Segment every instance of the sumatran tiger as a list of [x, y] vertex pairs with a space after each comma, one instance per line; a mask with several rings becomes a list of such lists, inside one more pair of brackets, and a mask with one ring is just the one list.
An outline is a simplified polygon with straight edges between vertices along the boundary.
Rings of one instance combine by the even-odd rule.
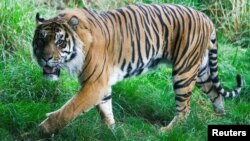
[[179, 5], [168, 5], [170, 4], [156, 5], [137, 4], [113, 10], [100, 12], [85, 8], [83, 9], [75, 9], [66, 11], [56, 17], [47, 20], [41, 17], [37, 13], [36, 18], [37, 24], [33, 39], [33, 47], [32, 52], [35, 59], [43, 70], [43, 75], [48, 78], [56, 81], [59, 77], [61, 69], [66, 68], [72, 74], [77, 75], [81, 88], [77, 94], [75, 95], [59, 109], [48, 114], [46, 119], [40, 124], [40, 128], [43, 133], [53, 133], [64, 126], [71, 120], [95, 106], [97, 106], [104, 121], [110, 128], [114, 127], [115, 122], [112, 110], [111, 87], [119, 81], [134, 76], [138, 75], [144, 72], [160, 63], [164, 63], [171, 62], [172, 66], [173, 87], [175, 92], [176, 108], [176, 113], [173, 119], [166, 127], [162, 127], [161, 130], [165, 131], [169, 130], [186, 119], [190, 112], [190, 99], [194, 88], [196, 84], [209, 96], [214, 107], [215, 112], [220, 113], [224, 113], [224, 97], [233, 97], [240, 93], [242, 82], [240, 75], [237, 75], [237, 87], [231, 92], [226, 91], [221, 85], [218, 75], [217, 56], [218, 42], [216, 36], [216, 30], [211, 20], [203, 13], [190, 8]]

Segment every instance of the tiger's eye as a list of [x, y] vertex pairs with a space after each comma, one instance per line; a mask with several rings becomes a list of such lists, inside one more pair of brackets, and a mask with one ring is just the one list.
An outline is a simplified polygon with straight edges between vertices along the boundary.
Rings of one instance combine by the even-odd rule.
[[61, 31], [57, 28], [56, 27], [55, 32], [59, 32]]
[[60, 38], [57, 42], [57, 43], [60, 47], [62, 45], [64, 41], [61, 39]]
[[62, 39], [63, 37], [63, 35], [61, 33], [59, 36], [59, 39]]
[[36, 43], [38, 46], [43, 46], [44, 44], [44, 42], [40, 39], [38, 39]]
[[41, 39], [43, 39], [44, 38], [44, 34], [41, 32], [38, 33], [38, 38]]
[[59, 47], [64, 48], [66, 47], [66, 43], [65, 40], [61, 46]]

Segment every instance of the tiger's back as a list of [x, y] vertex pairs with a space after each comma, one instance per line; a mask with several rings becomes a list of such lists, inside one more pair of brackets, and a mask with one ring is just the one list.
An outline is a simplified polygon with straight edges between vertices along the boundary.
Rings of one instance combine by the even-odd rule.
[[[167, 59], [176, 65], [190, 57], [189, 52], [200, 54], [196, 59], [200, 58], [199, 63], [201, 62], [201, 58], [204, 54], [205, 50], [209, 48], [210, 36], [213, 30], [213, 24], [204, 14], [189, 8], [177, 5], [134, 5], [115, 10], [98, 13], [87, 9], [83, 9], [83, 13], [92, 24], [90, 29], [94, 29], [93, 34], [95, 30], [98, 37], [101, 33], [103, 39], [99, 38], [96, 41], [100, 43], [102, 47], [98, 46], [98, 48], [106, 48], [105, 56], [109, 56], [110, 62], [114, 68], [120, 68], [122, 77], [128, 78], [126, 77], [137, 75], [151, 67], [156, 65], [161, 59]], [[99, 49], [93, 48], [95, 51]], [[177, 67], [176, 70], [180, 68]]]

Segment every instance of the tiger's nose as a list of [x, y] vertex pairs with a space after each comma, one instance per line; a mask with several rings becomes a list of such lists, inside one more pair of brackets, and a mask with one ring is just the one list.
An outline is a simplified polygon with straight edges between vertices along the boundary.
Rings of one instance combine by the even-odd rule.
[[42, 57], [42, 59], [46, 62], [47, 62], [53, 58], [52, 56], [46, 56], [48, 55]]

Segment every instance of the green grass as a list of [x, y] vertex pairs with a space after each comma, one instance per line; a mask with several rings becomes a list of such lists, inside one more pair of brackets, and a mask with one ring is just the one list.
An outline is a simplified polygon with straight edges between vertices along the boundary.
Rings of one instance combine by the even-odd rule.
[[[218, 116], [214, 114], [211, 103], [206, 95], [202, 94], [198, 89], [194, 91], [191, 102], [191, 113], [186, 122], [167, 133], [163, 133], [159, 132], [160, 127], [168, 124], [174, 116], [175, 105], [174, 96], [171, 79], [171, 67], [160, 67], [144, 75], [123, 81], [113, 87], [113, 109], [115, 116], [116, 124], [116, 128], [113, 130], [108, 129], [103, 123], [96, 109], [95, 108], [77, 118], [71, 122], [57, 134], [54, 135], [53, 140], [100, 140], [109, 141], [113, 140], [122, 141], [127, 140], [132, 141], [151, 140], [155, 141], [162, 140], [198, 140], [207, 140], [207, 125], [212, 124], [250, 124], [250, 62], [250, 49], [233, 46], [220, 37], [219, 52], [219, 71], [220, 77], [224, 86], [229, 89], [234, 87], [236, 82], [234, 76], [238, 73], [242, 75], [244, 82], [244, 87], [240, 95], [233, 99], [227, 99], [225, 102], [225, 109], [227, 114], [224, 116]], [[22, 0], [4, 0], [0, 2], [0, 88], [0, 140], [35, 140], [46, 139], [46, 137], [40, 136], [37, 131], [38, 124], [44, 119], [46, 113], [56, 110], [77, 92], [80, 87], [75, 78], [71, 78], [64, 70], [59, 82], [52, 82], [44, 80], [41, 74], [41, 70], [32, 59], [30, 52], [32, 38], [35, 25], [35, 13], [39, 11], [46, 17], [50, 17], [58, 12], [43, 5], [34, 7], [35, 3], [30, 3], [24, 6]], [[178, 3], [195, 6], [197, 2], [187, 1], [178, 1]]]

